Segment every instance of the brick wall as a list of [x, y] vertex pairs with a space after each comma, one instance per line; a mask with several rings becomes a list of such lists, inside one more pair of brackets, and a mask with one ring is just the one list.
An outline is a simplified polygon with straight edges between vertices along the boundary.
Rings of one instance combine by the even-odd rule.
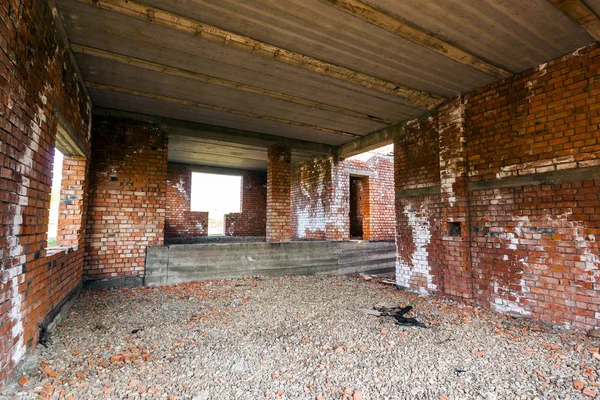
[[266, 238], [267, 242], [286, 242], [290, 241], [291, 235], [290, 216], [291, 188], [291, 148], [277, 144], [268, 148], [267, 192], [266, 234]]
[[599, 289], [600, 261], [598, 236], [600, 232], [600, 138], [598, 132], [600, 101], [600, 82], [597, 78], [600, 67], [600, 50], [596, 44], [463, 96], [449, 100], [430, 118], [411, 125], [412, 132], [396, 142], [396, 168], [398, 231], [398, 283], [424, 292], [437, 291], [476, 302], [499, 311], [535, 317], [547, 322], [591, 329], [600, 324]]
[[208, 212], [201, 212], [191, 211], [191, 179], [192, 173], [186, 166], [170, 163], [169, 162], [168, 167], [166, 193], [166, 208], [165, 231], [165, 237], [174, 238], [204, 237], [208, 235]]
[[46, 1], [34, 1], [26, 2], [7, 0], [0, 3], [0, 261], [2, 265], [2, 282], [0, 289], [0, 383], [4, 382], [18, 364], [21, 357], [37, 343], [40, 322], [72, 292], [81, 280], [83, 261], [83, 249], [57, 252], [51, 255], [46, 250], [52, 168], [57, 121], [56, 112], [61, 113], [70, 126], [80, 137], [85, 146], [89, 148], [91, 104], [78, 80], [78, 75], [70, 61], [68, 51], [58, 32], [52, 10]]
[[422, 293], [444, 289], [444, 269], [441, 225], [439, 221], [441, 209], [440, 190], [439, 136], [437, 126], [437, 117], [433, 116], [426, 119], [408, 124], [405, 135], [394, 144], [396, 199], [396, 225], [397, 233], [396, 242], [397, 248], [396, 279], [398, 285], [411, 288]]
[[242, 175], [241, 184], [241, 213], [231, 213], [225, 215], [225, 234], [228, 236], [265, 236], [266, 232], [266, 194], [267, 178], [265, 173], [247, 173]]
[[89, 163], [86, 157], [80, 156], [64, 156], [62, 174], [58, 220], [57, 244], [64, 246], [84, 246], [84, 230], [88, 192], [87, 188], [89, 171], [88, 170]]
[[363, 235], [364, 240], [381, 241], [394, 239], [395, 214], [394, 205], [394, 183], [393, 178], [394, 170], [391, 145], [381, 150], [370, 152], [343, 160], [337, 160], [332, 157], [323, 157], [313, 158], [294, 165], [292, 175], [292, 211], [291, 215], [292, 235], [295, 240], [348, 240], [350, 236], [350, 176], [362, 177], [368, 190], [363, 192]]
[[123, 118], [99, 116], [94, 115], [91, 172], [89, 188], [89, 202], [86, 235], [85, 267], [84, 274], [87, 279], [116, 278], [142, 275], [144, 273], [145, 251], [147, 245], [162, 245], [164, 241], [164, 227], [166, 212], [167, 150], [167, 140], [165, 132], [157, 125]]

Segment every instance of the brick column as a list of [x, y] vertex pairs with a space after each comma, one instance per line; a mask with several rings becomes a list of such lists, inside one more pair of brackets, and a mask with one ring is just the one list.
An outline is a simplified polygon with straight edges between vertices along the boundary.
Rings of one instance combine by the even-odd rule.
[[458, 96], [439, 107], [438, 114], [439, 148], [440, 170], [442, 231], [442, 241], [445, 249], [444, 256], [445, 265], [444, 282], [444, 291], [451, 296], [466, 299], [472, 299], [473, 295], [470, 259], [470, 232], [469, 219], [467, 159], [465, 113], [465, 109], [462, 95]]
[[266, 229], [266, 238], [267, 242], [275, 243], [280, 242], [289, 242], [291, 239], [290, 209], [291, 205], [291, 148], [279, 144], [271, 146], [268, 150], [267, 185], [267, 206]]

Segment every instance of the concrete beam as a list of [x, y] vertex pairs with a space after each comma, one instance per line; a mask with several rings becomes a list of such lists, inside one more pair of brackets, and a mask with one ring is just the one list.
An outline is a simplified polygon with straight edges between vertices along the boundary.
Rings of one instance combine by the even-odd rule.
[[379, 118], [375, 116], [315, 101], [246, 84], [216, 77], [211, 76], [193, 71], [170, 66], [103, 50], [83, 45], [76, 44], [72, 44], [71, 47], [75, 53], [88, 55], [158, 72], [165, 73], [179, 77], [216, 85], [278, 99], [305, 106], [341, 114], [356, 118], [367, 120], [383, 124], [390, 125], [398, 123], [400, 121]]
[[548, 0], [566, 15], [579, 24], [596, 40], [600, 40], [600, 18], [581, 0]]
[[336, 79], [356, 84], [404, 99], [414, 106], [432, 109], [443, 102], [446, 98], [427, 92], [418, 90], [372, 76], [305, 55], [269, 44], [188, 18], [130, 0], [78, 0], [78, 1], [127, 16], [158, 25], [197, 37], [215, 42], [254, 54], [273, 59], [280, 62], [302, 68]]
[[346, 158], [365, 152], [393, 143], [394, 140], [404, 135], [405, 122], [393, 126], [382, 129], [361, 137], [350, 142], [337, 147], [336, 150], [336, 155], [341, 158]]
[[162, 125], [172, 135], [184, 136], [215, 140], [230, 143], [235, 143], [251, 145], [266, 148], [277, 143], [283, 144], [295, 150], [314, 155], [330, 155], [335, 153], [335, 147], [320, 143], [288, 138], [260, 133], [229, 128], [171, 119], [122, 111], [100, 108], [94, 108], [93, 113], [100, 116], [108, 116], [138, 120]]
[[213, 111], [226, 113], [264, 120], [311, 129], [335, 135], [351, 137], [360, 137], [360, 135], [309, 124], [303, 122], [290, 120], [282, 118], [249, 112], [211, 105], [190, 100], [181, 99], [122, 87], [110, 85], [101, 84], [89, 81], [86, 82], [87, 87], [99, 90], [106, 90], [159, 100]]
[[[181, 166], [192, 172], [201, 173], [216, 174], [221, 175], [240, 176], [251, 173], [255, 174], [258, 172], [255, 170], [250, 170], [229, 168], [208, 166], [190, 164], [176, 163], [171, 163], [170, 161], [169, 165]], [[266, 174], [266, 171], [263, 172]]]
[[358, 0], [319, 0], [322, 2], [379, 27], [413, 42], [460, 63], [470, 66], [489, 75], [502, 79], [510, 77], [513, 73], [499, 66], [493, 64], [436, 37], [406, 22], [382, 12]]

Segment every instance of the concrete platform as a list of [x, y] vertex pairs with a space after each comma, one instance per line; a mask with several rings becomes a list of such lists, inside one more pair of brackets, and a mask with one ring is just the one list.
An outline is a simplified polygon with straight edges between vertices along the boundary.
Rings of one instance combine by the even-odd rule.
[[245, 276], [304, 275], [369, 273], [382, 273], [395, 271], [395, 242], [346, 241], [342, 242], [308, 241], [310, 242], [272, 243], [229, 243], [173, 245], [148, 247], [146, 255], [146, 274], [144, 283], [149, 286], [171, 284], [182, 282], [230, 278]]

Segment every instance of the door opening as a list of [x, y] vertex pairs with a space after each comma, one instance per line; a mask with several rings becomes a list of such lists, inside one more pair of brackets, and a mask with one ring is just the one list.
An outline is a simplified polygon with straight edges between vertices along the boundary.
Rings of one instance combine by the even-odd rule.
[[350, 235], [351, 239], [360, 240], [368, 240], [369, 226], [369, 198], [368, 177], [358, 177], [350, 176]]

